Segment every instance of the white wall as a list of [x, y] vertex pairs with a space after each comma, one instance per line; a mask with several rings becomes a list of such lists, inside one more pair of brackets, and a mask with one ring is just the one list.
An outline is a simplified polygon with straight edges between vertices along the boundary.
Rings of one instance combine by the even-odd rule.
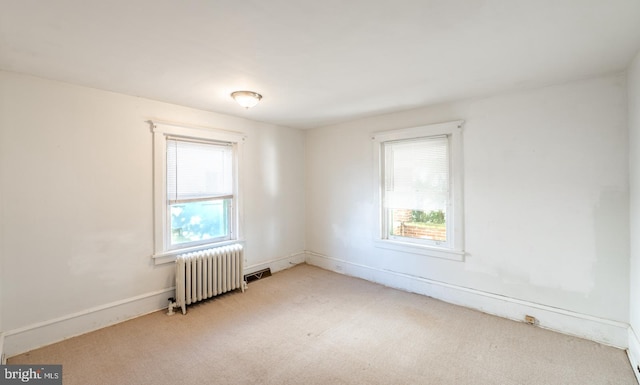
[[[598, 78], [483, 99], [460, 102], [369, 118], [309, 131], [307, 138], [307, 247], [312, 262], [325, 267], [441, 298], [512, 318], [523, 319], [518, 311], [532, 311], [543, 326], [621, 346], [627, 344], [626, 327], [629, 301], [628, 162], [626, 114], [626, 86], [624, 74]], [[458, 262], [378, 249], [372, 243], [375, 204], [373, 198], [372, 132], [464, 119], [465, 204], [466, 262]], [[597, 324], [603, 330], [580, 330], [584, 325], [566, 325], [576, 318]], [[480, 296], [490, 299], [491, 304], [481, 304]], [[506, 310], [501, 307], [516, 306], [521, 310]], [[472, 294], [477, 299], [463, 299]]]
[[[0, 364], [5, 364], [4, 353], [4, 337], [2, 320], [3, 318], [3, 293], [2, 282], [4, 282], [3, 265], [4, 258], [3, 253], [3, 232], [0, 230], [0, 360]], [[2, 223], [1, 218], [4, 218], [3, 210], [3, 206], [0, 202], [0, 227], [1, 230]], [[3, 174], [3, 168], [0, 160], [0, 181], [4, 181]], [[0, 106], [4, 105], [4, 96], [0, 91]], [[0, 201], [3, 202], [2, 194], [2, 190], [0, 187]], [[0, 146], [3, 141], [0, 133]]]
[[[0, 275], [0, 330], [8, 334], [4, 349], [9, 355], [164, 306], [173, 277], [171, 265], [154, 266], [150, 257], [153, 245], [151, 132], [145, 120], [154, 119], [246, 132], [245, 216], [248, 266], [260, 267], [282, 258], [282, 267], [306, 248], [311, 263], [517, 319], [521, 310], [538, 317], [541, 325], [621, 346], [613, 332], [629, 321], [629, 218], [626, 78], [620, 74], [484, 99], [465, 101], [364, 119], [305, 132], [158, 102], [0, 71]], [[466, 259], [459, 262], [383, 250], [373, 247], [373, 174], [371, 132], [464, 118]], [[632, 129], [632, 160], [638, 157], [638, 58], [630, 71], [629, 106]], [[636, 239], [631, 275], [636, 302], [639, 275]], [[631, 325], [638, 325], [640, 309], [632, 304]], [[574, 318], [596, 331], [577, 328], [567, 318]], [[632, 209], [637, 212], [638, 188], [632, 189]], [[633, 167], [632, 183], [638, 184], [638, 169]]]
[[[5, 351], [10, 355], [54, 340], [83, 332], [89, 326], [94, 328], [160, 308], [173, 293], [166, 290], [173, 286], [173, 264], [153, 266], [152, 135], [147, 120], [152, 119], [244, 132], [248, 137], [245, 147], [245, 210], [246, 266], [256, 266], [266, 262], [301, 254], [304, 250], [304, 132], [154, 101], [0, 71], [0, 209], [2, 213], [0, 254], [4, 271], [0, 292], [3, 296], [0, 324], [7, 335]], [[100, 314], [83, 322], [87, 312]], [[64, 323], [55, 333], [49, 329]]]
[[630, 236], [631, 246], [630, 253], [631, 257], [630, 266], [630, 328], [629, 337], [630, 357], [634, 368], [640, 364], [640, 312], [640, 51], [628, 69], [628, 87], [629, 137], [630, 155], [629, 159], [630, 171]]

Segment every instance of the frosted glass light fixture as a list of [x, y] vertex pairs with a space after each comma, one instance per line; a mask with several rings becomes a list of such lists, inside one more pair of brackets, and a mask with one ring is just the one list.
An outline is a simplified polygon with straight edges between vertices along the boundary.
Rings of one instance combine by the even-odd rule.
[[252, 91], [236, 91], [231, 93], [231, 96], [238, 104], [246, 109], [250, 108], [258, 104], [262, 97], [262, 95]]

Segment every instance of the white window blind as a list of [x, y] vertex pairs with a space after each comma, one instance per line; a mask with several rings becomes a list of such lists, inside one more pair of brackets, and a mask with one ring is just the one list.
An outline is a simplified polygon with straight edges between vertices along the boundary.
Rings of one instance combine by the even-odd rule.
[[407, 140], [384, 142], [385, 169], [384, 174], [386, 208], [394, 209], [402, 209], [421, 210], [426, 212], [441, 210], [445, 212], [448, 205], [450, 184], [449, 177], [449, 142], [447, 136], [440, 136]]
[[232, 146], [225, 143], [205, 142], [192, 141], [173, 138], [167, 138], [167, 199], [169, 204], [187, 201], [205, 200], [216, 198], [231, 197], [233, 193], [233, 168], [232, 163], [233, 159]]

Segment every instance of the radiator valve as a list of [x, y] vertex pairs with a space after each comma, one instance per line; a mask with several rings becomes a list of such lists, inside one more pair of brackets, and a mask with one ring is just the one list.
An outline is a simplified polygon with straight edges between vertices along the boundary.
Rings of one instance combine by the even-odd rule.
[[175, 315], [174, 308], [176, 305], [175, 299], [172, 297], [167, 299], [169, 300], [167, 315]]

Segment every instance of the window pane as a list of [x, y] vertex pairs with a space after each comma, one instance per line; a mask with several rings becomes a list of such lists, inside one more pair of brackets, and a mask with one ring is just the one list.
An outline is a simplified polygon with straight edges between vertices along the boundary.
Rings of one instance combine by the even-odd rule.
[[427, 212], [435, 210], [445, 210], [449, 196], [449, 165], [448, 142], [447, 137], [439, 137], [435, 138], [424, 138], [385, 143], [385, 191], [387, 208], [405, 208], [422, 210]]
[[229, 195], [233, 194], [232, 171], [232, 146], [175, 140], [167, 140], [167, 193], [169, 201], [203, 198]]
[[442, 210], [428, 211], [405, 209], [388, 209], [388, 216], [390, 221], [389, 228], [389, 236], [423, 239], [430, 240], [436, 242], [447, 242], [446, 225], [446, 213]]
[[228, 229], [230, 199], [216, 200], [182, 203], [169, 205], [171, 217], [171, 245], [175, 245], [194, 242], [210, 239], [221, 238], [228, 238], [229, 234]]

